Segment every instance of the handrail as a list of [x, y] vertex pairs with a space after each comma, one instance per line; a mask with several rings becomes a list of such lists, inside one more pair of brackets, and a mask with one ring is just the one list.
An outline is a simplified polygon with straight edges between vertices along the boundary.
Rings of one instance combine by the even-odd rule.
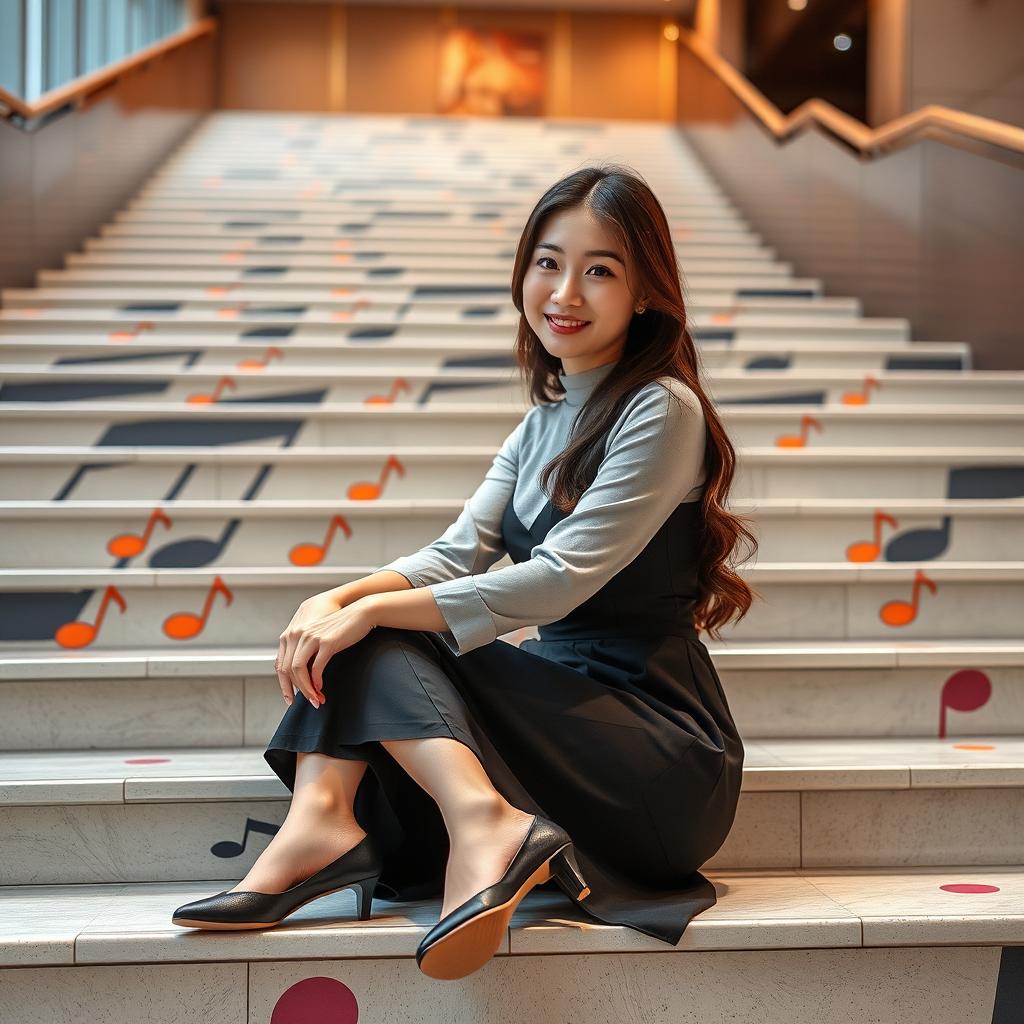
[[217, 18], [207, 17], [198, 20], [184, 29], [116, 62], [73, 80], [44, 94], [35, 101], [27, 102], [0, 87], [0, 104], [8, 110], [0, 112], [0, 117], [7, 117], [13, 114], [29, 120], [59, 108], [70, 102], [84, 99], [90, 94], [128, 73], [198, 38], [213, 34], [217, 27]]
[[898, 145], [908, 143], [916, 136], [930, 129], [943, 129], [958, 135], [1024, 154], [1024, 129], [1001, 121], [956, 110], [945, 106], [930, 104], [891, 120], [876, 128], [871, 128], [826, 101], [816, 98], [804, 101], [787, 116], [743, 75], [712, 49], [693, 31], [680, 26], [679, 38], [689, 51], [706, 65], [756, 118], [761, 121], [778, 141], [783, 141], [813, 125], [821, 126], [864, 156], [874, 157]]

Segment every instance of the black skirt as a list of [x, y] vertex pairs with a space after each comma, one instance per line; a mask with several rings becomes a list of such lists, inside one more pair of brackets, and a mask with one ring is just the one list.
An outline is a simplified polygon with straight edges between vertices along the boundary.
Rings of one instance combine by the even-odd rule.
[[[381, 746], [379, 740], [444, 736], [463, 742], [477, 755], [496, 789], [515, 807], [550, 818], [567, 830], [591, 894], [575, 906], [602, 923], [624, 925], [676, 946], [690, 918], [717, 902], [714, 885], [697, 870], [722, 845], [733, 823], [742, 777], [743, 751], [719, 678], [706, 649], [691, 628], [660, 635], [526, 640], [518, 647], [499, 639], [457, 657], [435, 632], [377, 627], [359, 642], [333, 656], [322, 674], [326, 703], [317, 710], [299, 693], [264, 751], [266, 761], [289, 789], [294, 791], [296, 752], [315, 751], [335, 757], [364, 759], [370, 764], [358, 788], [354, 810], [357, 822], [379, 842], [385, 862], [376, 895], [396, 902], [441, 897], [450, 842], [438, 807]], [[552, 879], [539, 888], [560, 892]]]

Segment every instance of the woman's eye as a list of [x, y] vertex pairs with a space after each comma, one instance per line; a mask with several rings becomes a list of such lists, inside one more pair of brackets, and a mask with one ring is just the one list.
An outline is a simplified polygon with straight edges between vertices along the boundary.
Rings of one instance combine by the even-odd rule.
[[[593, 270], [598, 269], [606, 272], [604, 274], [597, 276], [608, 276], [612, 277], [614, 276], [607, 267], [600, 265], [595, 265], [595, 267], [589, 268]], [[546, 262], [555, 262], [551, 257], [542, 257], [537, 261], [537, 265], [540, 265]], [[542, 267], [542, 269], [552, 269], [547, 267]]]

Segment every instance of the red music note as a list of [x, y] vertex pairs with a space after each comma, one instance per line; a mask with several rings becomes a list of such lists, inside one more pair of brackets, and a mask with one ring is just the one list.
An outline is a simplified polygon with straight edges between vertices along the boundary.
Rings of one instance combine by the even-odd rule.
[[190, 395], [186, 398], [186, 402], [193, 404], [209, 404], [216, 403], [219, 399], [225, 388], [229, 387], [234, 390], [238, 387], [230, 376], [223, 376], [219, 380], [212, 394], [199, 393]]
[[265, 351], [261, 359], [251, 360], [244, 360], [236, 365], [238, 369], [253, 370], [260, 371], [266, 368], [273, 357], [283, 358], [283, 354], [282, 350], [274, 346], [269, 346]]
[[885, 624], [896, 627], [908, 625], [916, 619], [920, 600], [920, 592], [922, 585], [927, 586], [933, 594], [937, 593], [937, 585], [921, 570], [917, 570], [914, 577], [911, 600], [907, 602], [902, 600], [894, 600], [886, 603], [880, 610], [880, 618]]
[[880, 510], [876, 510], [873, 518], [874, 539], [870, 542], [864, 541], [851, 544], [847, 549], [846, 554], [849, 561], [854, 562], [872, 562], [876, 560], [881, 551], [881, 528], [883, 521], [893, 528], [899, 527], [896, 519]]
[[86, 646], [92, 643], [98, 634], [106, 613], [107, 608], [111, 600], [116, 601], [120, 607], [122, 614], [126, 611], [126, 603], [117, 589], [113, 586], [108, 586], [105, 591], [95, 622], [91, 623], [84, 621], [74, 621], [61, 625], [55, 633], [55, 640], [60, 646], [68, 648], [78, 648]]
[[849, 405], [864, 405], [868, 403], [869, 399], [869, 394], [872, 387], [877, 388], [881, 386], [879, 380], [870, 374], [866, 376], [861, 392], [845, 392], [841, 397], [841, 403]]
[[163, 630], [168, 637], [181, 640], [193, 638], [199, 634], [204, 628], [211, 609], [215, 593], [220, 592], [225, 596], [226, 604], [230, 606], [233, 600], [233, 594], [218, 574], [213, 582], [207, 594], [202, 613], [198, 615], [190, 612], [182, 612], [171, 615], [163, 622]]
[[776, 439], [776, 446], [781, 447], [789, 448], [806, 446], [808, 433], [809, 428], [813, 426], [818, 432], [822, 432], [823, 428], [821, 423], [813, 417], [809, 415], [805, 415], [801, 418], [799, 435], [785, 435], [781, 436]]
[[990, 698], [992, 690], [991, 682], [986, 674], [977, 670], [964, 669], [956, 672], [947, 679], [942, 689], [940, 703], [939, 738], [946, 737], [946, 708], [964, 712], [974, 711], [984, 706]]
[[331, 520], [322, 545], [311, 543], [300, 544], [293, 547], [289, 554], [290, 559], [293, 564], [303, 566], [318, 565], [326, 555], [333, 537], [338, 527], [342, 528], [347, 537], [351, 537], [352, 531], [346, 520], [341, 515], [336, 515]]
[[113, 537], [108, 543], [107, 548], [108, 553], [117, 558], [131, 558], [143, 553], [158, 520], [167, 528], [171, 528], [172, 522], [160, 508], [154, 508], [152, 512], [142, 535], [130, 534], [124, 534]]
[[404, 476], [404, 468], [395, 456], [389, 456], [379, 478], [378, 483], [366, 482], [357, 482], [349, 487], [347, 497], [353, 500], [369, 500], [378, 498], [382, 494], [384, 484], [392, 468], [396, 470], [400, 476]]
[[387, 395], [371, 395], [364, 400], [364, 404], [390, 404], [394, 402], [396, 394], [399, 390], [403, 390], [407, 392], [411, 390], [407, 381], [403, 378], [397, 378]]

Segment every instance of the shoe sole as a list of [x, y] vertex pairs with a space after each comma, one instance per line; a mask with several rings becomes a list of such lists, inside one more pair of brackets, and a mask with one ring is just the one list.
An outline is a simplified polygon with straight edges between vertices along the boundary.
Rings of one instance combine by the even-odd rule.
[[[420, 959], [419, 968], [427, 976], [441, 980], [457, 980], [477, 970], [493, 957], [507, 931], [510, 920], [518, 904], [532, 888], [552, 878], [551, 862], [561, 850], [556, 851], [529, 877], [512, 898], [505, 902], [480, 913], [456, 928], [430, 946]], [[587, 887], [578, 899], [583, 900], [591, 892]]]
[[[189, 927], [193, 927], [211, 930], [250, 930], [271, 928], [281, 923], [297, 911], [309, 903], [326, 896], [351, 888], [351, 884], [326, 891], [315, 895], [297, 905], [283, 917], [273, 922], [214, 922], [175, 917], [171, 919], [172, 924]], [[354, 923], [366, 923], [356, 919]]]

